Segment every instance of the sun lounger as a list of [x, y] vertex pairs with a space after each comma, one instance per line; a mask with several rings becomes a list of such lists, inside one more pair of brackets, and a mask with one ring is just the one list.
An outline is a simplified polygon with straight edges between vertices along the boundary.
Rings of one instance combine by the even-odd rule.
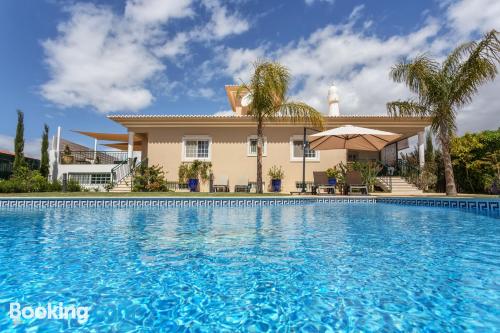
[[228, 177], [224, 175], [221, 175], [214, 178], [213, 188], [214, 192], [229, 192], [229, 182]]
[[307, 195], [313, 194], [313, 182], [309, 181], [306, 181], [305, 183], [305, 187], [306, 191], [304, 192], [302, 192], [302, 181], [296, 181], [295, 184], [296, 191], [290, 191], [290, 194], [294, 195], [295, 194], [309, 194]]
[[349, 195], [361, 193], [362, 194], [368, 194], [368, 187], [365, 183], [364, 185], [363, 183], [360, 171], [352, 171], [348, 172], [346, 177], [347, 183], [349, 190]]
[[234, 188], [234, 192], [250, 192], [251, 186], [249, 183], [248, 178], [244, 177], [240, 177], [236, 183], [236, 184]]
[[322, 172], [317, 171], [313, 172], [314, 185], [316, 194], [335, 194], [335, 188], [336, 186], [328, 183], [328, 177], [326, 176], [326, 172]]

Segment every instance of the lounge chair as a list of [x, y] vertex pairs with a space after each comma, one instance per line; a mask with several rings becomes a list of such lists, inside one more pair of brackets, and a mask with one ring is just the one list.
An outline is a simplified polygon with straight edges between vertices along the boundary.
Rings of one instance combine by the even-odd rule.
[[234, 192], [250, 192], [251, 186], [249, 183], [248, 178], [244, 177], [240, 177], [236, 183], [236, 184], [234, 188]]
[[313, 182], [309, 181], [305, 181], [305, 184], [306, 192], [302, 192], [302, 181], [296, 181], [295, 184], [296, 191], [291, 191], [290, 194], [310, 194], [314, 194], [314, 186]]
[[321, 190], [326, 191], [322, 193], [324, 194], [335, 194], [335, 185], [330, 185], [328, 182], [328, 178], [326, 174], [326, 172], [315, 171], [314, 173], [313, 171], [314, 186], [316, 194], [322, 194]]
[[219, 176], [218, 176], [214, 179], [213, 188], [214, 192], [229, 192], [229, 180], [227, 176], [223, 175]]
[[349, 171], [347, 174], [346, 179], [349, 190], [348, 195], [355, 194], [359, 193], [352, 190], [358, 190], [359, 192], [360, 193], [368, 195], [368, 187], [365, 183], [364, 185], [363, 183], [360, 171]]

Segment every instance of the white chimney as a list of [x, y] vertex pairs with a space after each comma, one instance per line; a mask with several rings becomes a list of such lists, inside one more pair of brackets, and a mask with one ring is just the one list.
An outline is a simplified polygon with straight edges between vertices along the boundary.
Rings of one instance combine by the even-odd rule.
[[328, 115], [331, 116], [338, 116], [340, 115], [339, 106], [339, 100], [338, 91], [337, 87], [333, 84], [332, 85], [328, 91], [328, 98], [329, 110]]

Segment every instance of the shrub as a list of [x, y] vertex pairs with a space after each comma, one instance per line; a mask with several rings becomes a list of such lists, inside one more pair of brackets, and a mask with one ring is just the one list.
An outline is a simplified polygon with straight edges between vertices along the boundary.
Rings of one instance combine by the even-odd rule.
[[28, 181], [29, 192], [45, 192], [49, 191], [51, 186], [46, 177], [42, 176], [40, 172], [38, 171], [33, 171], [29, 180]]
[[62, 191], [62, 184], [58, 181], [57, 180], [51, 183], [50, 184], [50, 190], [48, 191], [54, 192], [58, 192]]
[[268, 176], [273, 180], [280, 180], [284, 179], [284, 171], [282, 167], [280, 166], [273, 166], [269, 169], [268, 174]]
[[68, 179], [66, 190], [69, 192], [80, 192], [82, 191], [82, 187], [81, 186], [76, 180], [72, 179], [70, 179], [69, 181]]
[[451, 155], [455, 178], [459, 192], [474, 193], [493, 193], [497, 191], [497, 187], [500, 182], [500, 129], [495, 130], [489, 130], [476, 133], [467, 133], [461, 137], [454, 137], [451, 143]]
[[61, 191], [62, 188], [60, 183], [57, 181], [53, 182], [49, 182], [48, 179], [41, 175], [40, 171], [32, 171], [24, 167], [20, 167], [14, 176], [13, 176], [8, 180], [0, 180], [0, 193], [27, 193], [34, 192]]
[[360, 172], [363, 183], [368, 186], [369, 192], [373, 192], [376, 181], [377, 175], [382, 169], [384, 167], [377, 162], [371, 161], [367, 161], [365, 162], [353, 162], [352, 165], [353, 169]]
[[150, 167], [141, 164], [135, 171], [134, 175], [133, 184], [133, 192], [156, 192], [169, 191], [166, 184], [165, 173], [162, 167], [157, 165], [154, 165]]
[[200, 179], [204, 182], [210, 179], [211, 169], [212, 165], [211, 162], [207, 162], [196, 160], [190, 163], [184, 163], [179, 166], [178, 176], [181, 183], [186, 183], [188, 179]]
[[338, 178], [338, 177], [341, 172], [338, 168], [337, 170], [337, 166], [332, 167], [334, 168], [328, 168], [325, 173], [328, 178]]

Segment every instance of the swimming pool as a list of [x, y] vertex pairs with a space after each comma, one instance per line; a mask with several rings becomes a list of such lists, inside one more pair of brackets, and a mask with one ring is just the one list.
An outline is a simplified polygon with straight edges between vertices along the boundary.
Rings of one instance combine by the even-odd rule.
[[[57, 331], [65, 329], [107, 331], [139, 331], [174, 330], [279, 332], [360, 330], [408, 331], [412, 329], [434, 331], [492, 330], [500, 328], [500, 221], [497, 217], [444, 208], [400, 206], [380, 203], [307, 203], [291, 206], [247, 207], [95, 208], [5, 209], [0, 212], [0, 331], [33, 328], [43, 331]], [[90, 307], [88, 321], [81, 326], [76, 320], [52, 320], [30, 319], [14, 324], [8, 316], [10, 302], [33, 306], [59, 302]]]

